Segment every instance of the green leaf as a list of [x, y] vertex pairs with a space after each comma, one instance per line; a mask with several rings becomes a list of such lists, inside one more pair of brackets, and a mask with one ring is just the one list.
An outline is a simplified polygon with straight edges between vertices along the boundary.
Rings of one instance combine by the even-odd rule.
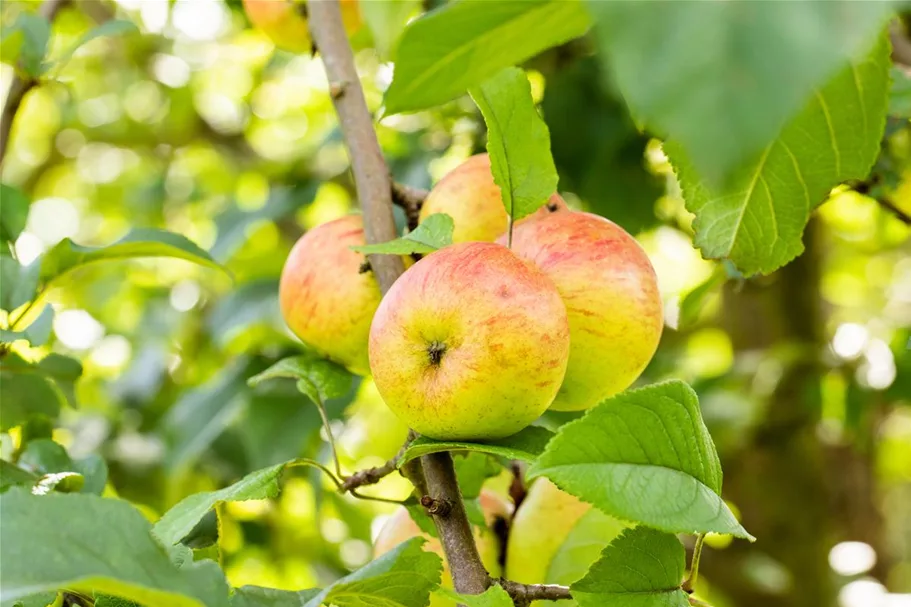
[[38, 316], [25, 330], [21, 331], [0, 330], [0, 342], [10, 343], [17, 340], [27, 340], [33, 348], [44, 345], [49, 338], [51, 333], [54, 315], [53, 307], [47, 305]]
[[450, 599], [468, 607], [513, 607], [514, 603], [508, 593], [501, 586], [493, 585], [480, 595], [463, 595], [455, 592], [447, 588], [441, 587], [437, 588], [433, 593]]
[[554, 554], [548, 567], [545, 579], [551, 583], [569, 585], [581, 579], [600, 555], [603, 549], [628, 527], [623, 523], [595, 508], [590, 508], [577, 522]]
[[467, 451], [454, 454], [453, 461], [462, 496], [466, 499], [477, 498], [480, 494], [483, 485], [486, 480], [499, 474], [503, 468], [497, 460], [491, 456], [484, 453]]
[[727, 274], [722, 267], [718, 267], [704, 282], [685, 295], [680, 303], [677, 329], [682, 330], [687, 329], [693, 326], [701, 313], [711, 295], [722, 285], [727, 281]]
[[[59, 607], [54, 603], [59, 593], [53, 592], [48, 593], [40, 593], [19, 599], [0, 602], [0, 607]], [[96, 606], [100, 605], [96, 602]]]
[[93, 28], [81, 36], [78, 41], [63, 53], [55, 62], [56, 67], [59, 69], [70, 61], [73, 55], [80, 47], [97, 38], [105, 36], [115, 36], [129, 33], [138, 32], [138, 28], [131, 21], [119, 19], [110, 19]]
[[412, 231], [400, 238], [387, 242], [370, 245], [350, 246], [354, 251], [365, 254], [389, 254], [396, 255], [427, 254], [452, 244], [454, 225], [453, 219], [447, 214], [438, 213], [429, 216]]
[[61, 405], [68, 400], [75, 406], [76, 401], [73, 393], [74, 383], [82, 373], [81, 364], [73, 359], [57, 354], [52, 354], [37, 363], [27, 362], [15, 353], [9, 352], [0, 361], [0, 382], [2, 382], [3, 396], [0, 402], [0, 430], [19, 425], [34, 415], [42, 414], [54, 419], [58, 414]]
[[250, 473], [238, 482], [220, 490], [193, 494], [187, 497], [166, 512], [152, 528], [153, 535], [166, 546], [178, 543], [190, 533], [200, 520], [220, 502], [272, 498], [277, 496], [280, 490], [279, 478], [288, 463], [284, 463]]
[[892, 84], [890, 96], [889, 108], [888, 115], [899, 118], [911, 119], [911, 73], [906, 69], [893, 65], [890, 72]]
[[375, 46], [380, 56], [384, 58], [389, 57], [396, 43], [404, 30], [409, 18], [421, 9], [421, 0], [399, 0], [395, 2], [365, 2], [360, 5], [361, 15], [372, 34]]
[[[612, 74], [635, 116], [660, 135], [680, 142], [699, 173], [713, 184], [726, 184], [738, 167], [771, 143], [785, 123], [813, 98], [814, 90], [834, 75], [847, 61], [864, 53], [894, 7], [891, 3], [791, 2], [605, 2], [591, 0], [587, 3], [596, 21], [596, 33], [607, 69]], [[858, 117], [853, 91], [846, 95], [844, 113]]]
[[142, 607], [142, 606], [132, 601], [113, 596], [105, 595], [96, 595], [94, 607]]
[[72, 460], [63, 446], [50, 439], [36, 439], [28, 442], [19, 459], [19, 465], [26, 470], [38, 476], [43, 476], [40, 480], [54, 475], [65, 474], [71, 475], [75, 474], [79, 476], [78, 486], [73, 489], [75, 481], [70, 481], [63, 487], [58, 486], [59, 481], [64, 479], [47, 479], [44, 484], [52, 488], [57, 486], [58, 490], [79, 491], [100, 495], [105, 487], [108, 472], [106, 464], [100, 456], [94, 454], [79, 460]]
[[30, 488], [38, 481], [40, 477], [12, 463], [5, 460], [0, 460], [0, 492], [4, 492], [8, 489], [15, 486], [20, 486]]
[[722, 477], [720, 463], [712, 440], [701, 418], [697, 397], [693, 389], [681, 381], [670, 381], [622, 393], [606, 400], [577, 420], [563, 426], [528, 471], [528, 480], [542, 475], [550, 478], [559, 488], [623, 520], [638, 522], [669, 532], [718, 532], [753, 539], [738, 522], [720, 496]]
[[520, 2], [508, 0], [492, 0], [485, 2], [464, 1], [448, 4], [411, 23], [402, 36], [395, 54], [395, 74], [385, 98], [386, 114], [424, 109], [446, 102], [463, 94], [471, 87], [485, 81], [503, 68], [520, 63], [547, 49], [583, 35], [590, 26], [590, 17], [579, 0], [531, 0]]
[[282, 359], [261, 373], [249, 379], [248, 383], [252, 388], [264, 381], [277, 378], [290, 378], [298, 380], [297, 387], [315, 403], [321, 405], [328, 400], [344, 396], [350, 389], [353, 377], [349, 372], [339, 365], [313, 354], [306, 354]]
[[118, 241], [110, 245], [102, 247], [89, 247], [76, 244], [68, 237], [56, 245], [42, 256], [40, 277], [43, 281], [50, 282], [59, 278], [70, 271], [84, 265], [100, 261], [149, 257], [165, 257], [182, 259], [228, 272], [226, 268], [219, 264], [206, 252], [184, 236], [163, 230], [146, 228], [134, 230]]
[[81, 491], [84, 485], [84, 478], [81, 474], [74, 472], [61, 472], [47, 474], [40, 478], [32, 489], [33, 495], [45, 495], [53, 491], [58, 491], [64, 493], [75, 493]]
[[[213, 569], [214, 563], [186, 563], [180, 568], [172, 564], [162, 547], [154, 541], [150, 533], [150, 525], [140, 512], [123, 500], [106, 499], [91, 495], [54, 493], [44, 496], [34, 496], [15, 488], [0, 496], [0, 506], [4, 519], [0, 532], [0, 550], [3, 566], [0, 570], [0, 599], [7, 601], [40, 592], [65, 588], [90, 594], [95, 591], [132, 600], [145, 605], [167, 605], [175, 607], [222, 606], [227, 602], [227, 585]], [[66, 524], [48, 524], [54, 521], [66, 521]]]
[[0, 254], [0, 308], [7, 311], [12, 312], [35, 297], [39, 280], [40, 260], [36, 260], [27, 266], [22, 266], [17, 260], [6, 254]]
[[236, 589], [230, 599], [229, 607], [300, 607], [319, 593], [320, 589], [294, 591], [282, 590], [247, 585]]
[[14, 243], [26, 226], [30, 203], [28, 197], [20, 190], [14, 187], [0, 183], [0, 221], [0, 244]]
[[422, 550], [423, 538], [412, 538], [353, 573], [340, 579], [309, 600], [303, 607], [318, 607], [323, 604], [335, 607], [364, 607], [368, 605], [381, 605], [385, 607], [426, 607], [430, 592], [439, 586], [441, 580], [442, 560], [436, 555]]
[[[687, 208], [695, 214], [695, 243], [707, 258], [729, 258], [745, 274], [768, 273], [784, 265], [803, 251], [801, 237], [812, 210], [825, 199], [833, 187], [846, 180], [865, 178], [879, 152], [888, 97], [889, 46], [887, 39], [881, 37], [873, 52], [864, 60], [855, 62], [839, 72], [823, 89], [814, 93], [803, 110], [787, 123], [780, 135], [768, 144], [757, 159], [737, 172], [726, 187], [712, 188], [679, 143], [670, 143], [666, 148], [682, 187]], [[801, 3], [772, 3], [785, 7]]]
[[445, 451], [470, 451], [490, 454], [507, 458], [528, 461], [534, 461], [544, 450], [553, 435], [549, 430], [535, 426], [530, 426], [511, 436], [500, 439], [481, 442], [457, 441], [437, 441], [424, 436], [420, 436], [410, 444], [403, 454], [398, 463], [399, 468], [409, 461], [427, 454]]
[[471, 96], [482, 112], [488, 129], [487, 149], [491, 160], [491, 168], [495, 183], [499, 186], [507, 213], [516, 221], [534, 212], [546, 202], [556, 189], [558, 179], [550, 149], [550, 136], [546, 125], [535, 107], [529, 82], [524, 72], [518, 68], [507, 68], [486, 82], [470, 90]]
[[684, 547], [675, 536], [644, 527], [638, 527], [626, 531], [607, 547], [585, 577], [571, 586], [572, 596], [581, 607], [689, 607], [688, 595], [680, 588], [686, 567]]
[[51, 32], [49, 22], [42, 14], [21, 12], [11, 29], [20, 31], [23, 35], [22, 44], [19, 51], [21, 68], [31, 77], [38, 78], [44, 71], [43, 61], [46, 54]]

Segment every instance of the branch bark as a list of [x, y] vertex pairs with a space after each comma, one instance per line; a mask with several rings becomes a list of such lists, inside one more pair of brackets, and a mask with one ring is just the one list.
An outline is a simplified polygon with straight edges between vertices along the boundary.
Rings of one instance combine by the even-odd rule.
[[516, 605], [526, 605], [534, 601], [541, 600], [568, 600], [572, 599], [571, 593], [569, 588], [565, 586], [541, 584], [524, 584], [499, 578], [497, 582], [510, 596]]
[[405, 212], [408, 223], [409, 230], [415, 229], [419, 222], [419, 217], [422, 206], [429, 193], [428, 191], [397, 183], [392, 183], [392, 197], [393, 203], [402, 208]]
[[[338, 0], [325, 0], [308, 4], [312, 36], [322, 57], [329, 83], [330, 91], [350, 157], [356, 186], [364, 214], [366, 241], [372, 244], [393, 240], [396, 236], [392, 204], [392, 183], [374, 129], [355, 67], [352, 52], [344, 29]], [[457, 591], [466, 594], [477, 594], [489, 587], [490, 579], [480, 559], [464, 508], [451, 457], [447, 452], [421, 457], [421, 464], [428, 494], [434, 499], [451, 501], [453, 506], [449, 514], [433, 516]], [[388, 255], [372, 255], [370, 262], [381, 289], [384, 294], [404, 270], [401, 257]]]
[[[17, 73], [11, 82], [0, 116], [0, 163], [2, 163], [6, 155], [13, 122], [17, 113], [26, 94], [39, 83], [36, 79], [20, 77]], [[39, 14], [51, 22], [69, 0], [45, 0], [39, 8]]]
[[407, 440], [396, 455], [381, 466], [361, 470], [345, 478], [339, 488], [339, 492], [349, 492], [359, 487], [376, 484], [383, 478], [396, 471], [398, 467], [398, 463], [411, 443], [418, 435], [410, 430]]

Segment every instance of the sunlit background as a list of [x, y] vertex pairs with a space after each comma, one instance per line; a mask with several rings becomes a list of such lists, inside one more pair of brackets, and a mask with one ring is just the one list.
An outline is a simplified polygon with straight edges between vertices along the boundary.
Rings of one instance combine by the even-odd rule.
[[[107, 492], [135, 502], [152, 519], [191, 492], [218, 488], [252, 470], [302, 455], [327, 459], [317, 413], [289, 384], [247, 388], [246, 378], [299, 347], [277, 312], [277, 277], [290, 246], [304, 230], [357, 209], [352, 183], [320, 60], [279, 51], [247, 22], [239, 3], [216, 0], [86, 0], [63, 9], [54, 23], [52, 54], [61, 53], [99, 21], [117, 17], [132, 20], [142, 33], [95, 40], [83, 46], [55, 75], [57, 82], [32, 90], [20, 110], [2, 177], [33, 198], [27, 227], [14, 246], [24, 264], [64, 238], [95, 245], [114, 241], [134, 226], [159, 226], [186, 235], [231, 269], [235, 279], [180, 261], [161, 260], [100, 264], [76, 272], [45, 296], [55, 309], [54, 345], [23, 354], [34, 356], [51, 349], [82, 359], [86, 372], [77, 387], [80, 409], [66, 409], [56, 437], [74, 457], [99, 451], [112, 467]], [[746, 281], [730, 266], [703, 260], [692, 244], [691, 222], [659, 143], [637, 133], [613, 93], [599, 89], [584, 42], [547, 53], [527, 66], [553, 138], [561, 189], [572, 206], [601, 212], [636, 233], [658, 271], [668, 321], [661, 347], [642, 382], [679, 377], [695, 386], [726, 471], [725, 496], [760, 541], [752, 546], [716, 535], [704, 560], [704, 594], [716, 607], [763, 605], [824, 585], [841, 607], [911, 606], [911, 229], [869, 197], [836, 190], [810, 222], [806, 256], [773, 276]], [[391, 507], [340, 496], [314, 473], [288, 473], [280, 499], [221, 505], [220, 559], [231, 583], [300, 588], [321, 585], [371, 560], [371, 541]], [[483, 123], [469, 99], [428, 112], [383, 119], [377, 131], [397, 181], [425, 188], [484, 145]], [[398, 451], [407, 430], [386, 408], [368, 379], [329, 407], [345, 470], [380, 464]], [[371, 110], [378, 111], [393, 67], [363, 43], [356, 57]], [[887, 146], [907, 167], [892, 199], [911, 212], [911, 130], [905, 122], [893, 132]], [[404, 498], [409, 484], [394, 475], [366, 493]], [[214, 518], [196, 532], [203, 551], [215, 532]], [[829, 567], [820, 574], [801, 561], [817, 554]], [[28, 3], [9, 1], [2, 8], [5, 21]], [[5, 91], [14, 73], [5, 62], [0, 75]], [[7, 454], [18, 441], [15, 433], [1, 437]]]

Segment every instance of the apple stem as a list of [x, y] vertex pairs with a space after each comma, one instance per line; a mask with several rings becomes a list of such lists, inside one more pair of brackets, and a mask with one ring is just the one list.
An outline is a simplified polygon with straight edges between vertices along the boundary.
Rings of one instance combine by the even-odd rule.
[[[339, 119], [339, 126], [348, 149], [357, 192], [363, 210], [366, 242], [370, 245], [390, 241], [397, 237], [393, 212], [392, 187], [389, 171], [382, 154], [354, 63], [353, 54], [344, 29], [339, 0], [325, 0], [308, 4], [312, 38], [319, 49], [331, 89], [335, 83], [338, 94], [330, 96]], [[432, 516], [453, 578], [456, 591], [465, 594], [480, 594], [490, 585], [491, 580], [481, 561], [464, 507], [451, 456], [447, 451], [423, 456], [418, 466], [408, 467], [406, 471], [420, 492], [436, 499], [449, 501], [453, 506], [448, 516]], [[369, 259], [382, 293], [386, 293], [395, 281], [404, 271], [403, 259], [394, 255], [370, 255]]]

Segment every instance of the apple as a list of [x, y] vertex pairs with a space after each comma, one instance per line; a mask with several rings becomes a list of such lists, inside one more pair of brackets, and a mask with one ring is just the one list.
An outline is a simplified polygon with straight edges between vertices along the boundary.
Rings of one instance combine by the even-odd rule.
[[293, 247], [283, 267], [279, 287], [279, 297], [281, 312], [289, 328], [306, 344], [324, 356], [349, 368], [352, 372], [364, 375], [369, 372], [367, 347], [371, 321], [381, 299], [380, 289], [364, 255], [351, 250], [351, 246], [365, 244], [363, 221], [361, 215], [349, 215], [321, 225], [305, 233]]
[[499, 244], [474, 242], [457, 244], [433, 252], [405, 272], [390, 289], [377, 310], [369, 335], [369, 361], [375, 384], [387, 405], [410, 427], [420, 433], [439, 440], [473, 440], [506, 437], [526, 427], [549, 407], [563, 380], [569, 351], [569, 327], [564, 305], [554, 284], [536, 267]]
[[[583, 577], [602, 551], [626, 527], [623, 523], [558, 488], [546, 478], [541, 478], [532, 483], [528, 493], [517, 510], [511, 526], [507, 545], [505, 573], [508, 579], [524, 583], [541, 583], [569, 585]], [[573, 603], [560, 602], [568, 607]]]
[[[634, 238], [613, 222], [591, 213], [567, 211], [533, 219], [513, 226], [512, 251], [537, 265], [556, 285], [566, 305], [571, 334], [571, 351], [565, 378], [551, 409], [563, 411], [583, 410], [629, 387], [640, 375], [656, 351], [663, 329], [663, 310], [655, 272], [646, 253]], [[504, 234], [498, 242], [505, 243], [508, 237]]]
[[[474, 538], [483, 564], [492, 577], [502, 576], [502, 570], [500, 558], [502, 551], [500, 539], [494, 531], [496, 519], [508, 519], [512, 513], [512, 504], [492, 491], [482, 490], [479, 499], [487, 524], [487, 528], [474, 527]], [[424, 549], [435, 553], [444, 558], [443, 585], [452, 589], [451, 575], [439, 540], [421, 531], [418, 525], [413, 521], [406, 507], [400, 507], [385, 523], [375, 541], [374, 550], [375, 558], [387, 553], [402, 542], [417, 536], [423, 537], [427, 540]], [[449, 599], [433, 595], [431, 599], [430, 607], [455, 607], [455, 603]]]
[[[508, 218], [499, 188], [494, 181], [488, 154], [479, 154], [471, 157], [446, 175], [435, 185], [423, 203], [419, 217], [421, 221], [432, 214], [443, 213], [450, 215], [454, 221], [453, 242], [487, 241], [492, 242], [508, 228]], [[517, 223], [532, 217], [540, 217], [568, 208], [559, 194], [554, 193], [546, 204], [533, 214]]]
[[[276, 46], [284, 50], [297, 53], [309, 53], [314, 49], [306, 17], [306, 3], [292, 0], [243, 0], [244, 9], [251, 23], [266, 34]], [[349, 34], [358, 30], [361, 24], [361, 20], [357, 0], [340, 0], [342, 15], [346, 30]]]

